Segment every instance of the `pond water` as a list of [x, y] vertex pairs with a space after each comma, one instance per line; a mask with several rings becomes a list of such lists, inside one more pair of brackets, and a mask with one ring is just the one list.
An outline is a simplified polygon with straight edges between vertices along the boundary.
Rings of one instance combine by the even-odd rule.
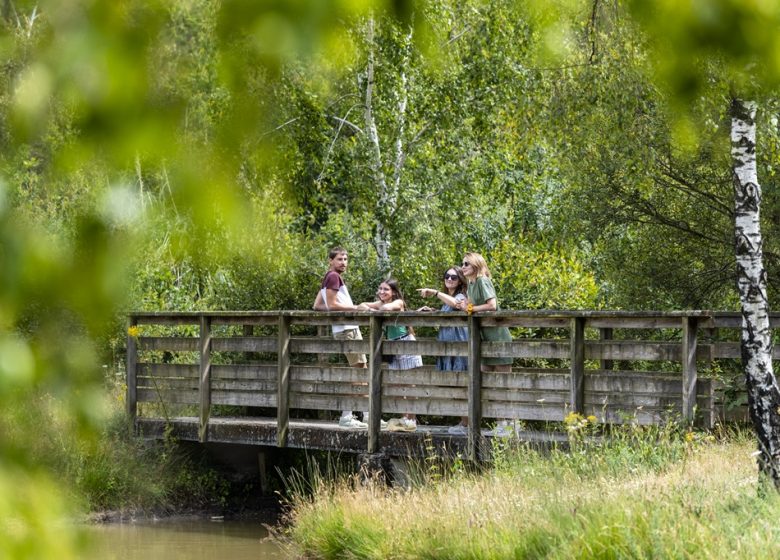
[[165, 519], [167, 520], [126, 523], [114, 523], [94, 525], [88, 528], [92, 544], [87, 560], [212, 560], [218, 559], [243, 560], [264, 560], [268, 559], [283, 560], [289, 557], [279, 545], [267, 540], [268, 532], [259, 520]]

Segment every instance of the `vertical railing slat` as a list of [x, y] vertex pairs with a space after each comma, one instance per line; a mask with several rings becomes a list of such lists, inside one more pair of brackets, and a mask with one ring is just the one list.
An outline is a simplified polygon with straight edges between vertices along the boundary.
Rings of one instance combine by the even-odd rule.
[[482, 413], [481, 390], [482, 381], [481, 372], [481, 336], [478, 318], [470, 314], [468, 321], [469, 336], [468, 345], [468, 371], [469, 375], [468, 396], [468, 415], [469, 423], [467, 449], [468, 459], [475, 462], [479, 460], [479, 448], [481, 441], [481, 427]]
[[370, 343], [368, 391], [369, 402], [368, 437], [368, 454], [376, 453], [379, 447], [379, 440], [382, 408], [381, 399], [382, 371], [382, 318], [377, 316], [371, 316], [370, 321], [369, 337]]
[[698, 320], [694, 317], [682, 317], [682, 347], [681, 351], [682, 369], [682, 412], [683, 420], [689, 425], [693, 423], [695, 413], [697, 389], [697, 364], [696, 360], [697, 346], [697, 332]]
[[211, 353], [211, 319], [205, 315], [201, 315], [200, 320], [199, 355], [199, 384], [200, 408], [199, 441], [203, 443], [208, 441], [208, 425], [210, 413], [211, 397], [211, 386], [210, 382], [211, 366], [210, 351]]
[[570, 389], [570, 406], [572, 411], [581, 414], [584, 412], [584, 359], [585, 353], [584, 351], [585, 317], [575, 317], [571, 319], [570, 332], [570, 341], [571, 345], [570, 354], [570, 380], [571, 384]]
[[289, 403], [290, 381], [290, 316], [283, 313], [279, 317], [277, 358], [278, 356], [277, 381], [277, 443], [278, 447], [287, 447], [289, 424]]
[[[606, 341], [613, 340], [613, 329], [608, 327], [599, 329], [599, 336], [601, 341]], [[600, 370], [610, 370], [613, 368], [614, 362], [613, 360], [605, 359], [600, 359]]]

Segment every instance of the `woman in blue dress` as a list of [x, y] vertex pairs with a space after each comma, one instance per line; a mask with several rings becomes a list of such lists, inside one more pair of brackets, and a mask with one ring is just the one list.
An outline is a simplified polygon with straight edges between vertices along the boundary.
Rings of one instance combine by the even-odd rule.
[[[465, 305], [467, 298], [466, 292], [467, 286], [467, 281], [460, 267], [455, 266], [446, 270], [443, 276], [444, 290], [425, 288], [417, 290], [422, 297], [437, 297], [442, 303], [441, 311], [448, 312], [458, 310]], [[436, 363], [438, 371], [467, 371], [467, 358], [463, 356], [439, 356]], [[440, 327], [436, 340], [450, 342], [463, 342], [468, 341], [468, 329], [464, 327]], [[449, 428], [449, 433], [457, 435], [467, 435], [468, 417], [462, 417], [460, 423]], [[420, 310], [434, 311], [429, 307], [425, 307]]]

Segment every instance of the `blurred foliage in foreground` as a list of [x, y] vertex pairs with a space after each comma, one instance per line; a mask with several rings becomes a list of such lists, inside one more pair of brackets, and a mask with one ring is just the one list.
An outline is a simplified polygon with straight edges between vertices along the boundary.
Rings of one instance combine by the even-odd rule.
[[[381, 277], [391, 271], [407, 289], [439, 283], [442, 271], [469, 249], [484, 253], [493, 267], [505, 307], [725, 307], [733, 301], [726, 99], [734, 89], [752, 94], [763, 106], [761, 162], [766, 189], [765, 216], [780, 212], [774, 186], [778, 140], [775, 102], [768, 93], [780, 73], [775, 27], [780, 9], [769, 2], [660, 2], [656, 11], [636, 2], [402, 1], [337, 0], [317, 3], [192, 0], [53, 1], [5, 0], [0, 7], [0, 444], [0, 556], [14, 558], [74, 557], [79, 543], [55, 521], [72, 510], [66, 492], [58, 492], [49, 466], [32, 460], [35, 438], [52, 438], [54, 427], [30, 411], [50, 395], [76, 437], [90, 444], [103, 422], [99, 365], [121, 361], [124, 309], [308, 308], [326, 264], [327, 246], [345, 244], [353, 257], [348, 279], [355, 300], [369, 299]], [[774, 230], [780, 220], [770, 219], [765, 248], [770, 278], [780, 278]], [[659, 58], [658, 43], [672, 49]]]

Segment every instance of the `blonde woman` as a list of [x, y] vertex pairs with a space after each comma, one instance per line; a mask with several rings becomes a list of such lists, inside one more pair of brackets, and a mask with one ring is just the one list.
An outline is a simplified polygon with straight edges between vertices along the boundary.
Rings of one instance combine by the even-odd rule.
[[[462, 271], [468, 282], [467, 290], [468, 302], [460, 302], [459, 308], [464, 311], [481, 312], [498, 311], [499, 307], [496, 293], [486, 261], [480, 253], [465, 253], [462, 263]], [[512, 358], [490, 357], [481, 359], [481, 371], [511, 373]], [[507, 327], [486, 327], [481, 329], [481, 336], [482, 340], [493, 342], [500, 341], [512, 341], [511, 335]], [[513, 434], [508, 420], [500, 420], [493, 434], [497, 436], [507, 436]]]

